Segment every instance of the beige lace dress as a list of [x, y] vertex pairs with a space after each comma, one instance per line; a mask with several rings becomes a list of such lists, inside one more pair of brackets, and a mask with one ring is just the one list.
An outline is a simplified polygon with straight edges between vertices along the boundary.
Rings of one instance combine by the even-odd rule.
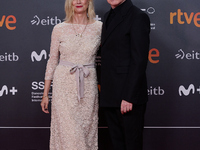
[[[52, 110], [51, 119], [51, 126], [50, 149], [53, 150], [97, 150], [98, 148], [97, 140], [98, 126], [98, 95], [96, 71], [95, 66], [94, 67], [96, 53], [100, 44], [100, 40], [102, 24], [99, 20], [86, 26], [84, 25], [72, 24], [63, 22], [55, 26], [53, 30], [51, 40], [50, 57], [47, 64], [45, 80], [53, 80]], [[85, 27], [85, 30], [81, 37], [75, 34], [78, 33], [82, 33]]]

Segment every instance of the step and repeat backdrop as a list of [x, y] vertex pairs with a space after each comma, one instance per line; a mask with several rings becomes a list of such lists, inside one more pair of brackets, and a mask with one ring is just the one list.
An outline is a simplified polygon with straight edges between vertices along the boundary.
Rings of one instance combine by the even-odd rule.
[[[148, 89], [149, 100], [146, 113], [144, 135], [144, 150], [199, 150], [200, 146], [200, 68], [199, 64], [200, 60], [200, 4], [198, 0], [166, 0], [162, 1], [152, 0], [132, 0], [133, 4], [137, 6], [149, 15], [151, 22], [151, 42], [149, 52], [149, 61], [147, 70], [148, 82]], [[0, 3], [0, 150], [48, 150], [50, 130], [50, 115], [45, 114], [41, 111], [40, 104], [44, 86], [44, 75], [47, 61], [49, 57], [50, 40], [53, 27], [57, 24], [62, 22], [65, 17], [64, 6], [65, 0], [2, 0]], [[112, 146], [108, 134], [108, 129], [102, 112], [100, 107], [99, 118], [99, 150], [111, 150]], [[103, 16], [110, 8], [106, 0], [95, 0], [96, 15], [95, 19], [103, 21]], [[97, 70], [100, 76], [101, 58], [99, 54], [96, 59]]]

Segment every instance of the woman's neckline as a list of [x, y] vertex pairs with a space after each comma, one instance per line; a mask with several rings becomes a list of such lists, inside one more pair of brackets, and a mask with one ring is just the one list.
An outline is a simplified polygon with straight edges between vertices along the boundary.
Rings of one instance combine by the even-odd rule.
[[[96, 23], [97, 21], [92, 22], [94, 23], [87, 24], [88, 25], [92, 25]], [[84, 25], [85, 27], [86, 24], [76, 24], [78, 23], [72, 25]], [[69, 23], [64, 21], [63, 23], [67, 24], [71, 24], [73, 23]]]

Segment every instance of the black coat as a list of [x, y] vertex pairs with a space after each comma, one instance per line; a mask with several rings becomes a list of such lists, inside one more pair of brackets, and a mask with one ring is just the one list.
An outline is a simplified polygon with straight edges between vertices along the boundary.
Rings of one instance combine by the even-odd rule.
[[102, 31], [101, 52], [101, 85], [100, 102], [100, 106], [105, 107], [120, 107], [121, 101], [125, 100], [134, 104], [142, 104], [146, 103], [148, 98], [147, 91], [146, 69], [148, 60], [149, 44], [150, 22], [149, 18], [146, 13], [142, 12], [140, 9], [133, 5], [131, 1], [127, 0], [127, 2], [123, 6], [120, 13], [117, 13], [110, 23], [107, 30], [106, 27], [106, 23], [108, 16], [109, 12], [106, 13], [104, 17], [104, 23]]

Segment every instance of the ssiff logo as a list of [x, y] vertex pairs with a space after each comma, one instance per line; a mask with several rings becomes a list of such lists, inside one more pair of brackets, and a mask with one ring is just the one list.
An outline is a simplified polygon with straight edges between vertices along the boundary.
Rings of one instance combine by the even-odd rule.
[[16, 24], [17, 21], [15, 16], [11, 15], [7, 16], [7, 17], [4, 15], [3, 15], [0, 21], [0, 27], [2, 27], [5, 23], [6, 28], [10, 30], [15, 30], [16, 28], [15, 24]]
[[200, 53], [193, 50], [194, 51], [186, 53], [181, 49], [179, 49], [178, 52], [179, 53], [175, 55], [176, 59], [183, 59], [192, 60], [196, 60], [194, 59], [199, 60], [200, 58]]
[[[32, 83], [32, 87], [31, 87], [33, 91], [31, 93], [31, 101], [34, 102], [41, 102], [43, 94], [44, 93], [40, 91], [44, 90], [44, 81], [33, 81]], [[48, 96], [50, 99], [51, 101], [52, 98], [52, 94], [51, 89], [48, 95]], [[52, 88], [52, 84], [51, 82], [51, 86]]]
[[[183, 13], [180, 8], [179, 10], [178, 8], [177, 12], [170, 12], [170, 24], [174, 24], [174, 20], [175, 16], [177, 18], [177, 22], [180, 24], [185, 24], [186, 21], [187, 24], [191, 24], [191, 23], [193, 19], [193, 22], [196, 27], [200, 27], [200, 22], [199, 24], [200, 18], [200, 12], [197, 12], [196, 14], [193, 12], [192, 12], [189, 14], [186, 12]], [[184, 17], [184, 21], [183, 19]]]
[[19, 91], [14, 87], [10, 88], [12, 89], [7, 89], [9, 88], [5, 85], [3, 85], [0, 91], [0, 96], [1, 98], [4, 94], [7, 95], [8, 95], [9, 91], [12, 95], [16, 95], [14, 94], [16, 93]]
[[185, 88], [182, 84], [179, 88], [179, 95], [181, 96], [185, 95], [183, 96], [187, 96], [191, 94], [195, 94], [195, 91], [199, 92], [200, 95], [200, 86], [199, 88], [195, 88], [194, 84], [191, 84], [187, 87], [189, 88]]
[[[43, 90], [44, 88], [44, 81], [38, 81], [40, 82], [34, 81], [32, 83], [32, 89], [35, 90]], [[53, 84], [51, 82], [51, 88]]]
[[43, 59], [41, 58], [47, 59], [47, 54], [46, 50], [42, 50], [39, 55], [38, 53], [37, 55], [37, 52], [33, 51], [31, 54], [31, 59], [33, 63], [36, 59], [36, 61], [40, 61]]

